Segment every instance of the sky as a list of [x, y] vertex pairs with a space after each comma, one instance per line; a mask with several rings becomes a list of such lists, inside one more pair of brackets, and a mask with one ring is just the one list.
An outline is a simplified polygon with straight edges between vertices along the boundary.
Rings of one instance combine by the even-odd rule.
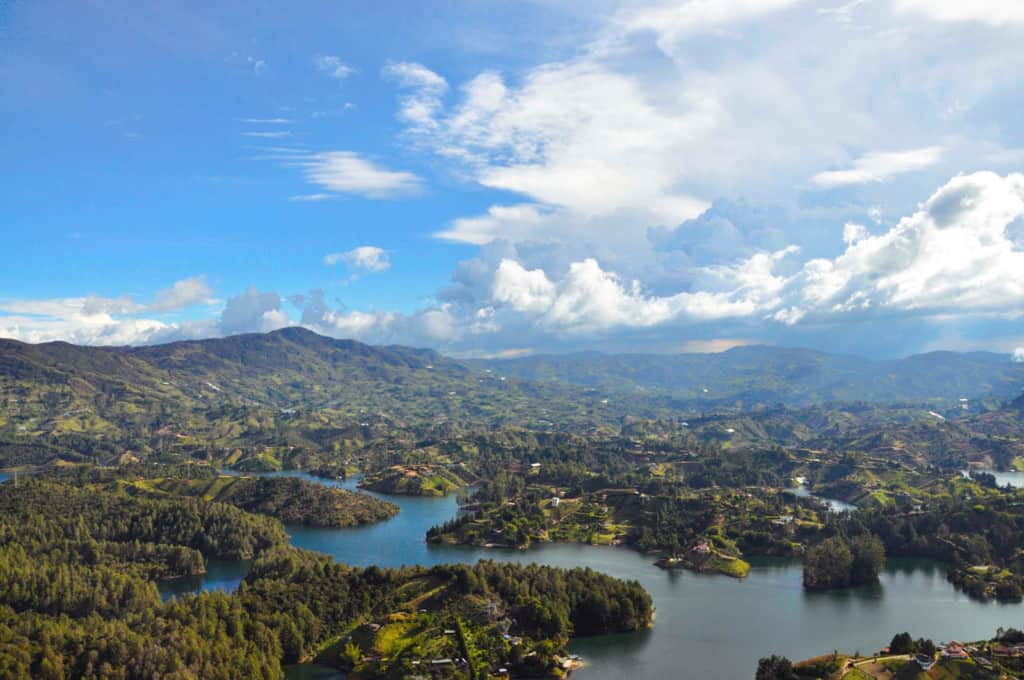
[[329, 336], [433, 348], [456, 356], [507, 357], [546, 352], [701, 352], [760, 342], [889, 358], [938, 349], [998, 351], [1024, 362], [1024, 3], [1002, 0], [754, 0], [447, 2], [175, 2], [7, 0], [0, 13], [0, 337], [100, 345], [136, 345], [302, 326]]

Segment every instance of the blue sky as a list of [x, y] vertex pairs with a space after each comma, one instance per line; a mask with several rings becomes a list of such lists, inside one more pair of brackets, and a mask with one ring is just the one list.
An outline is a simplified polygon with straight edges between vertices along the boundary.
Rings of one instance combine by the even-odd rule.
[[818, 4], [796, 0], [680, 0], [676, 2], [278, 3], [11, 2], [0, 5], [0, 229], [0, 335], [36, 342], [59, 339], [90, 344], [139, 344], [303, 325], [330, 336], [434, 347], [458, 355], [511, 355], [542, 351], [708, 351], [756, 341], [888, 356], [939, 348], [1013, 351], [1024, 344], [1024, 132], [1018, 122], [1024, 106], [1024, 8], [997, 0], [843, 0]]

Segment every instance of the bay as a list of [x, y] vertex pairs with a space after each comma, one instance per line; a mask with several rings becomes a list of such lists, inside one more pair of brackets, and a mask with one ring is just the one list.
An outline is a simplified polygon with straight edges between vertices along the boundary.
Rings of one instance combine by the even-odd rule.
[[[641, 633], [574, 639], [569, 648], [587, 663], [573, 677], [588, 680], [679, 678], [751, 678], [759, 657], [779, 652], [797, 660], [838, 649], [846, 652], [879, 650], [899, 631], [939, 640], [984, 638], [992, 635], [997, 627], [1021, 627], [1024, 605], [974, 602], [947, 582], [943, 565], [924, 560], [890, 560], [878, 585], [836, 592], [807, 593], [803, 590], [801, 564], [787, 560], [754, 560], [747, 579], [662, 570], [653, 565], [653, 558], [624, 547], [554, 543], [538, 545], [526, 551], [426, 544], [425, 530], [458, 514], [456, 498], [421, 498], [372, 494], [400, 505], [401, 514], [383, 523], [348, 529], [324, 529], [288, 526], [294, 546], [327, 553], [339, 561], [358, 566], [426, 565], [487, 559], [524, 563], [534, 562], [560, 567], [586, 566], [616, 577], [638, 581], [651, 593], [657, 610], [654, 628]], [[244, 577], [248, 564], [227, 562], [181, 590], [222, 588]], [[293, 472], [281, 473], [354, 490], [358, 477], [341, 482]], [[317, 677], [328, 670], [314, 667], [289, 669], [289, 677]]]

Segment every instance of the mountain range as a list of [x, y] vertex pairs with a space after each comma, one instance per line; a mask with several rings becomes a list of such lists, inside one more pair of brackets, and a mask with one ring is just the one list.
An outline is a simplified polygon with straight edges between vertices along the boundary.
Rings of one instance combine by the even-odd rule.
[[563, 355], [540, 355], [509, 359], [473, 361], [469, 363], [523, 379], [574, 384], [598, 390], [666, 395], [693, 408], [746, 407], [777, 402], [792, 406], [832, 402], [931, 403], [945, 407], [958, 404], [960, 399], [989, 399], [992, 405], [1024, 392], [1024, 363], [1014, 362], [1009, 355], [986, 352], [961, 353], [945, 351], [932, 352], [895, 360], [873, 360], [845, 354], [832, 354], [806, 349], [754, 345], [737, 347], [721, 353], [668, 355], [579, 353]]
[[[837, 402], [869, 402], [892, 411], [883, 421], [872, 415], [870, 423], [910, 422], [934, 408], [937, 419], [989, 411], [1024, 391], [1024, 365], [999, 354], [936, 352], [890, 362], [799, 349], [753, 346], [707, 355], [604, 355], [594, 353], [482, 361], [459, 361], [429, 350], [395, 346], [379, 347], [325, 337], [297, 327], [279, 331], [143, 347], [100, 348], [51, 343], [35, 345], [0, 339], [0, 466], [42, 459], [89, 457], [105, 460], [168, 450], [209, 457], [262, 456], [272, 468], [290, 451], [336, 451], [406, 432], [493, 430], [505, 427], [578, 431], [645, 418], [774, 411]], [[749, 437], [758, 442], [774, 429], [791, 433], [811, 429], [797, 439], [807, 442], [820, 423], [867, 419], [837, 410], [798, 417], [775, 415], [758, 420]], [[910, 415], [897, 415], [897, 404], [916, 404]], [[1010, 417], [1007, 428], [1016, 431], [1018, 418]], [[991, 416], [990, 427], [999, 428], [1000, 416]], [[749, 427], [734, 427], [737, 437]]]

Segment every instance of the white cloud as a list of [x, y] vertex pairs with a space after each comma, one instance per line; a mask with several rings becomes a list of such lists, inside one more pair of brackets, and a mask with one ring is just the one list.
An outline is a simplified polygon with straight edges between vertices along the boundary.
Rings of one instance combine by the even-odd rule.
[[113, 345], [136, 344], [158, 336], [170, 326], [158, 320], [148, 319], [124, 318], [142, 312], [144, 308], [125, 297], [113, 298], [87, 296], [41, 300], [11, 300], [0, 302], [0, 337], [9, 337], [28, 342], [46, 342], [60, 340], [78, 344], [99, 345]]
[[1024, 216], [1024, 173], [1001, 177], [993, 173], [981, 172], [954, 178], [936, 192], [916, 213], [903, 219], [888, 232], [875, 236], [858, 235], [841, 255], [833, 259], [817, 259], [807, 262], [793, 284], [799, 289], [800, 309], [821, 314], [896, 310], [923, 313], [953, 312], [962, 313], [1022, 309], [1024, 304], [1024, 254], [1007, 235], [1010, 224]]
[[289, 197], [288, 201], [299, 202], [317, 202], [331, 200], [338, 198], [338, 194], [322, 193], [315, 193], [311, 194], [294, 195]]
[[517, 241], [524, 240], [544, 226], [552, 214], [541, 206], [534, 204], [519, 204], [507, 206], [495, 205], [489, 208], [486, 214], [478, 216], [457, 218], [444, 230], [436, 232], [434, 236], [441, 239], [480, 245], [488, 243], [499, 238], [504, 238]]
[[[1009, 32], [959, 30], [893, 13], [891, 0], [836, 2], [826, 18], [817, 4], [795, 0], [694, 0], [677, 2], [632, 2], [602, 18], [600, 9], [592, 10], [593, 39], [581, 38], [574, 56], [504, 73], [487, 68], [456, 84], [420, 64], [402, 63], [384, 69], [404, 87], [399, 113], [415, 149], [434, 152], [451, 172], [483, 186], [517, 194], [479, 213], [460, 216], [434, 233], [439, 238], [480, 245], [502, 237], [511, 241], [586, 242], [595, 246], [639, 250], [637, 234], [651, 226], [671, 228], [701, 213], [711, 201], [726, 198], [797, 205], [802, 187], [863, 186], [840, 221], [879, 205], [895, 215], [906, 210], [923, 187], [965, 168], [993, 167], [981, 160], [996, 145], [976, 139], [1013, 126], [999, 111], [1011, 111], [1024, 55]], [[817, 255], [835, 254], [834, 246], [822, 247], [821, 230], [789, 231], [792, 242]], [[840, 209], [824, 195], [807, 200], [806, 213]], [[870, 150], [862, 156], [848, 159], [849, 149]]]
[[[1024, 246], [1011, 238], [1012, 227], [1024, 218], [1024, 174], [999, 175], [982, 172], [952, 178], [914, 211], [883, 233], [873, 234], [853, 222], [843, 226], [844, 248], [838, 256], [797, 262], [798, 249], [792, 246], [772, 252], [761, 250], [729, 263], [696, 265], [685, 289], [657, 292], [590, 257], [564, 261], [546, 244], [514, 246], [499, 240], [484, 246], [480, 257], [462, 264], [453, 276], [457, 286], [439, 296], [442, 301], [412, 314], [327, 307], [321, 293], [292, 301], [303, 308], [301, 325], [337, 337], [354, 337], [368, 342], [425, 345], [459, 350], [531, 346], [550, 341], [584, 343], [636, 333], [663, 338], [667, 349], [690, 339], [743, 337], [768, 329], [829, 328], [848, 319], [893, 325], [895, 319], [931, 320], [980, 316], [1012, 322], [1024, 315]], [[204, 279], [184, 279], [156, 296], [153, 305], [141, 305], [126, 297], [85, 297], [44, 300], [10, 300], [0, 303], [0, 334], [33, 341], [60, 339], [89, 344], [137, 344], [172, 339], [271, 330], [293, 324], [278, 294], [251, 288], [228, 300], [219, 318], [193, 323], [167, 323], [145, 317], [146, 313], [209, 299]], [[370, 245], [326, 258], [371, 271], [386, 268], [386, 252]], [[722, 216], [750, 214], [718, 206]]]
[[860, 318], [885, 318], [892, 315], [917, 316], [1024, 313], [1024, 251], [1008, 236], [1009, 225], [1024, 217], [1024, 174], [1001, 176], [985, 172], [953, 178], [930, 197], [919, 210], [884, 233], [874, 236], [861, 225], [849, 223], [842, 229], [846, 249], [836, 258], [814, 258], [788, 274], [778, 271], [782, 260], [797, 253], [794, 246], [773, 253], [759, 252], [734, 264], [697, 267], [692, 290], [669, 295], [647, 295], [638, 281], [625, 282], [591, 258], [571, 263], [562, 279], [552, 279], [543, 269], [529, 269], [514, 259], [504, 258], [494, 271], [489, 298], [499, 309], [509, 309], [554, 332], [598, 331], [613, 328], [639, 328], [730, 319], [769, 319], [792, 326], [811, 318], [817, 322], [835, 322], [854, 314]]
[[502, 261], [495, 273], [492, 288], [492, 299], [496, 302], [511, 305], [516, 311], [527, 312], [543, 312], [550, 308], [554, 301], [556, 293], [556, 287], [547, 277], [544, 271], [538, 269], [529, 271], [516, 261], [506, 259]]
[[245, 292], [228, 300], [219, 320], [219, 332], [224, 335], [251, 332], [267, 332], [284, 327], [292, 323], [286, 312], [282, 308], [282, 300], [276, 292], [261, 292], [254, 286], [250, 286]]
[[174, 311], [192, 305], [208, 302], [213, 294], [207, 283], [205, 275], [200, 275], [175, 282], [171, 287], [160, 291], [156, 294], [154, 302], [150, 307], [153, 311], [162, 312]]
[[555, 331], [573, 333], [598, 331], [618, 327], [651, 327], [677, 320], [705, 321], [749, 316], [777, 304], [776, 296], [785, 281], [773, 273], [774, 264], [793, 251], [786, 250], [771, 254], [762, 253], [731, 267], [714, 267], [707, 270], [709, 277], [716, 279], [723, 289], [680, 293], [669, 296], [652, 296], [645, 294], [638, 280], [625, 284], [613, 273], [603, 270], [594, 258], [572, 263], [563, 279], [553, 283], [542, 270], [528, 270], [512, 260], [503, 260], [495, 275], [492, 291], [493, 302], [508, 305], [516, 311], [534, 314], [541, 325]]
[[349, 251], [340, 253], [331, 253], [324, 257], [324, 262], [328, 265], [334, 265], [343, 261], [350, 269], [359, 269], [372, 272], [379, 272], [387, 270], [391, 264], [387, 250], [373, 246], [360, 246]]
[[420, 64], [412, 62], [400, 62], [386, 65], [383, 70], [384, 75], [397, 81], [406, 91], [400, 102], [400, 117], [417, 131], [421, 132], [434, 130], [437, 126], [435, 119], [442, 107], [442, 98], [448, 87], [447, 81], [441, 76]]
[[893, 0], [894, 7], [899, 11], [913, 13], [935, 21], [948, 22], [976, 22], [996, 26], [1012, 24], [1024, 24], [1024, 5], [1016, 0], [972, 0], [968, 2], [961, 0]]
[[422, 182], [418, 175], [405, 171], [394, 171], [382, 168], [350, 151], [331, 151], [315, 154], [306, 158], [299, 162], [304, 167], [307, 180], [332, 192], [358, 195], [373, 199], [388, 199], [416, 194], [421, 190]]
[[541, 67], [529, 73], [519, 89], [508, 88], [497, 73], [484, 72], [463, 87], [463, 100], [450, 116], [419, 127], [438, 131], [432, 140], [438, 153], [465, 161], [479, 184], [525, 195], [544, 205], [564, 207], [582, 219], [606, 216], [625, 209], [640, 209], [661, 222], [674, 224], [700, 214], [708, 204], [675, 189], [685, 146], [714, 126], [717, 113], [714, 101], [685, 95], [667, 96], [657, 105], [637, 82], [592, 62]]
[[281, 130], [279, 131], [243, 131], [241, 134], [242, 136], [258, 138], [273, 139], [287, 138], [292, 136], [292, 131]]
[[811, 181], [819, 187], [830, 188], [839, 186], [886, 181], [897, 175], [921, 170], [935, 165], [941, 160], [944, 149], [938, 145], [916, 149], [893, 152], [869, 152], [853, 162], [852, 168], [844, 170], [837, 170], [821, 172], [813, 176]]
[[331, 55], [320, 55], [314, 58], [314, 63], [318, 69], [333, 78], [341, 80], [345, 79], [355, 73], [355, 69], [343, 62], [339, 57]]
[[613, 19], [618, 29], [625, 33], [647, 31], [655, 33], [658, 46], [666, 53], [672, 53], [682, 40], [699, 34], [720, 31], [734, 25], [750, 21], [766, 15], [798, 5], [802, 0], [686, 0], [682, 2], [661, 2], [646, 6], [622, 10]]
[[862, 225], [850, 222], [844, 225], [843, 232], [843, 241], [848, 246], [853, 244], [867, 237], [869, 233], [866, 228]]

